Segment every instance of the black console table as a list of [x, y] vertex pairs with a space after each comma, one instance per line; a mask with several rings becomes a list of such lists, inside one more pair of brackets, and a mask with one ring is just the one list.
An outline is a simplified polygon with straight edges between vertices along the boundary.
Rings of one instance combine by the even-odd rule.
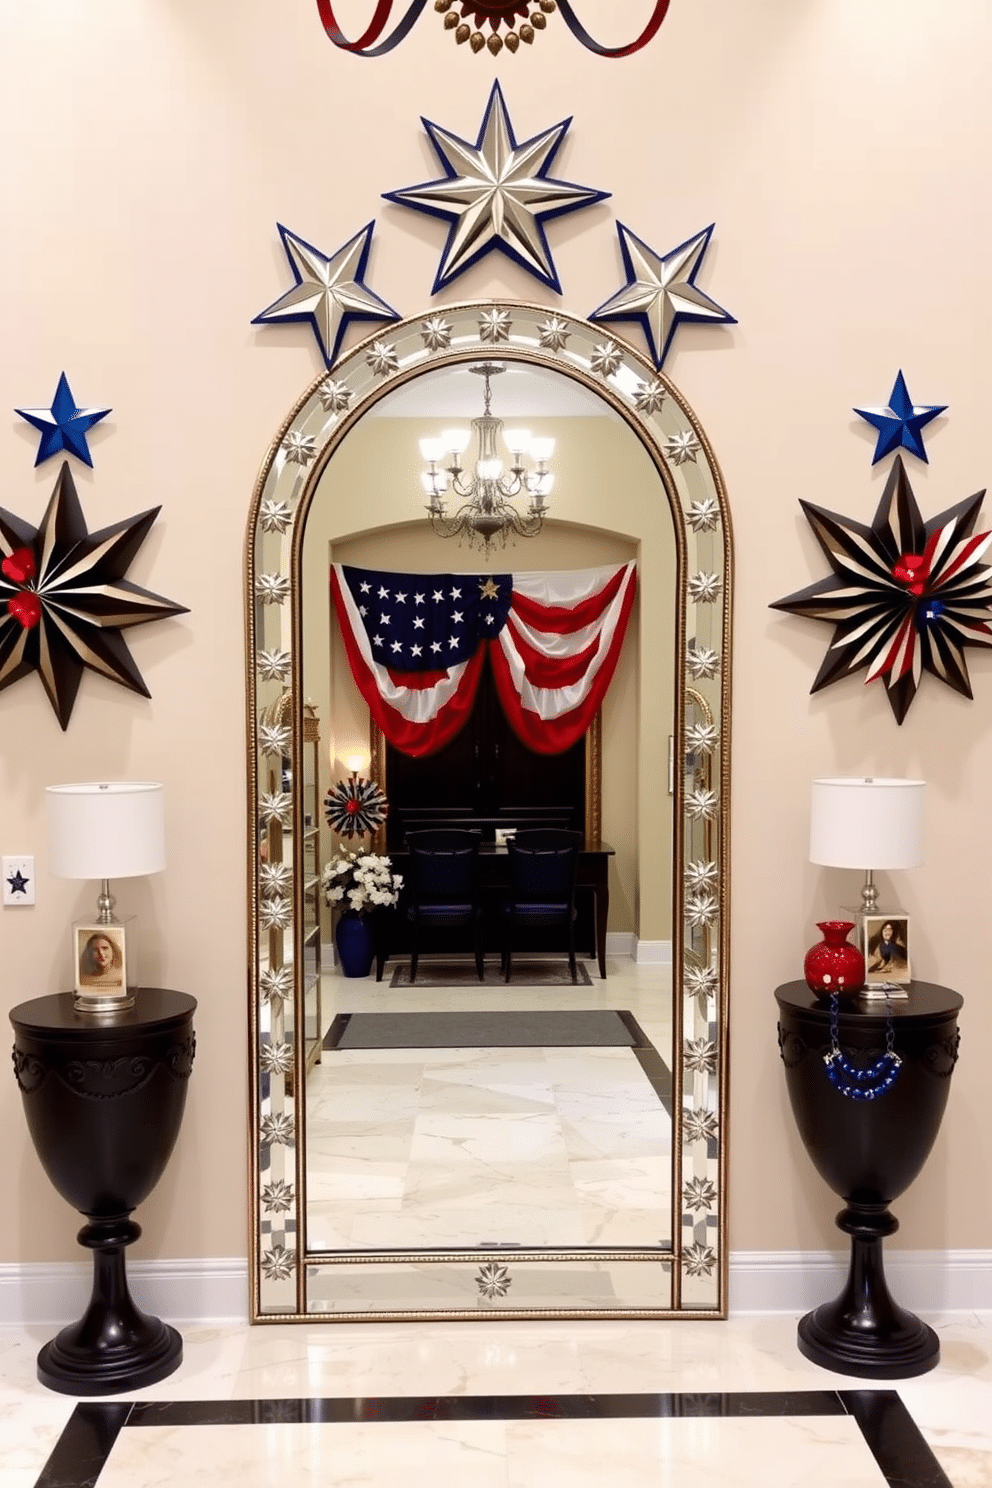
[[15, 1032], [13, 1060], [30, 1134], [47, 1175], [61, 1196], [89, 1219], [77, 1237], [80, 1244], [93, 1251], [94, 1277], [90, 1304], [80, 1321], [62, 1330], [38, 1355], [38, 1379], [52, 1390], [78, 1395], [100, 1395], [138, 1388], [166, 1378], [182, 1361], [182, 1339], [174, 1328], [139, 1311], [130, 1295], [125, 1272], [124, 1249], [142, 1233], [129, 1216], [159, 1181], [178, 1136], [194, 1054], [193, 996], [164, 989], [138, 989], [134, 1007], [109, 1015], [76, 1011], [72, 993], [55, 994], [20, 1004], [9, 1013]]
[[[939, 1342], [933, 1330], [892, 1301], [883, 1272], [882, 1241], [899, 1227], [887, 1206], [915, 1180], [932, 1148], [945, 1109], [958, 1046], [957, 1016], [964, 999], [946, 987], [915, 981], [908, 987], [908, 1000], [891, 1000], [891, 1030], [884, 1002], [848, 996], [838, 999], [836, 1038], [850, 1071], [882, 1066], [874, 1082], [851, 1073], [836, 1082], [863, 1093], [858, 1098], [844, 1093], [828, 1077], [826, 1058], [832, 1051], [831, 1004], [798, 980], [777, 988], [779, 1042], [793, 1112], [801, 1138], [818, 1173], [847, 1204], [835, 1221], [852, 1242], [847, 1286], [835, 1301], [818, 1307], [799, 1322], [798, 1347], [813, 1362], [842, 1373], [882, 1379], [912, 1377], [932, 1369], [939, 1360]], [[889, 1043], [900, 1061], [892, 1079], [874, 1098], [864, 1098], [863, 1089], [883, 1083], [894, 1067], [883, 1059]]]

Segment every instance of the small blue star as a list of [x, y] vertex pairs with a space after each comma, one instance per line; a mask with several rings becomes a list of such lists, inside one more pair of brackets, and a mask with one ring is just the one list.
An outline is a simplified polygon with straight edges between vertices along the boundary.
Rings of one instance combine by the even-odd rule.
[[50, 409], [15, 409], [17, 413], [41, 432], [41, 440], [35, 462], [36, 466], [55, 455], [64, 452], [75, 456], [91, 467], [93, 463], [87, 446], [86, 433], [110, 413], [111, 409], [81, 409], [76, 406], [64, 370], [59, 379], [56, 393]]
[[922, 439], [922, 428], [946, 410], [947, 405], [913, 405], [901, 369], [897, 376], [888, 405], [884, 407], [856, 408], [852, 410], [872, 425], [879, 432], [872, 464], [876, 463], [899, 448], [905, 449], [927, 464], [928, 458]]
[[11, 894], [17, 894], [26, 892], [29, 880], [21, 874], [17, 869], [12, 875], [8, 877], [7, 881]]

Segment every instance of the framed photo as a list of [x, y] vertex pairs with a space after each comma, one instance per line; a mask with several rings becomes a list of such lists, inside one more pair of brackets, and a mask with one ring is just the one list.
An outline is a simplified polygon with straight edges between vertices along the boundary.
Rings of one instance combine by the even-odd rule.
[[906, 984], [911, 981], [908, 916], [899, 913], [879, 914], [864, 916], [864, 947], [867, 987], [881, 986], [887, 983]]
[[126, 945], [125, 927], [119, 924], [105, 925], [75, 924], [73, 928], [77, 994], [92, 999], [104, 995], [117, 998], [125, 994], [127, 986]]

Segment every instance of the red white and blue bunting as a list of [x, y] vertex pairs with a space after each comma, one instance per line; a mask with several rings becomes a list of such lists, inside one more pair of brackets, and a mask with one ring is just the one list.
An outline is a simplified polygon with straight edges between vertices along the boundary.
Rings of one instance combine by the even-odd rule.
[[470, 716], [486, 650], [490, 656], [497, 692], [511, 726], [525, 745], [536, 753], [557, 754], [571, 747], [584, 734], [598, 710], [614, 674], [636, 592], [636, 563], [582, 570], [503, 574], [407, 574], [332, 565], [330, 587], [353, 677], [374, 719], [392, 746], [415, 758], [431, 754], [452, 740]]
[[[516, 51], [521, 40], [530, 43], [534, 38], [534, 28], [545, 29], [547, 15], [557, 9], [574, 37], [595, 54], [607, 58], [622, 58], [635, 54], [650, 42], [658, 32], [668, 12], [670, 0], [657, 0], [646, 24], [630, 41], [616, 46], [608, 46], [597, 41], [581, 22], [570, 0], [534, 0], [532, 5], [518, 0], [447, 0], [446, 4], [435, 4], [435, 9], [445, 11], [444, 26], [454, 30], [457, 42], [469, 41], [474, 52], [486, 45], [493, 54], [501, 51], [504, 43], [499, 31], [505, 26], [507, 50]], [[411, 0], [404, 10], [392, 0], [376, 0], [374, 12], [364, 32], [353, 40], [346, 37], [337, 20], [332, 0], [317, 0], [318, 13], [327, 37], [340, 49], [361, 57], [377, 57], [389, 53], [408, 35], [426, 7], [426, 0]], [[484, 38], [483, 26], [489, 26], [489, 38]]]

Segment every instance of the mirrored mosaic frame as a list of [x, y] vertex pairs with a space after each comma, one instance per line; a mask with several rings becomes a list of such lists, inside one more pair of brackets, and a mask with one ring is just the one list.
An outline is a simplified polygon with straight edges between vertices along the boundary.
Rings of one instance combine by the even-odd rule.
[[[398, 322], [363, 341], [313, 382], [291, 411], [266, 455], [253, 495], [246, 545], [248, 813], [248, 946], [250, 1013], [251, 1316], [254, 1322], [491, 1317], [726, 1317], [726, 1144], [729, 953], [729, 788], [732, 537], [724, 484], [704, 430], [674, 384], [622, 339], [556, 309], [501, 300], [456, 305]], [[296, 1095], [305, 1089], [304, 1005], [302, 800], [293, 783], [302, 780], [302, 632], [300, 566], [306, 515], [328, 459], [359, 418], [380, 398], [414, 376], [484, 356], [548, 366], [585, 385], [619, 413], [643, 443], [662, 479], [673, 518], [676, 554], [676, 645], [682, 661], [673, 728], [681, 768], [673, 773], [673, 1041], [672, 1250], [455, 1251], [307, 1254], [305, 1243], [306, 1184], [303, 1104]], [[612, 1273], [616, 1301], [567, 1306], [550, 1277], [555, 1267]], [[400, 1307], [376, 1295], [374, 1282], [384, 1266], [426, 1278], [420, 1291], [413, 1282]], [[260, 858], [259, 841], [272, 826], [279, 860]], [[285, 783], [278, 768], [288, 753], [292, 777]]]

